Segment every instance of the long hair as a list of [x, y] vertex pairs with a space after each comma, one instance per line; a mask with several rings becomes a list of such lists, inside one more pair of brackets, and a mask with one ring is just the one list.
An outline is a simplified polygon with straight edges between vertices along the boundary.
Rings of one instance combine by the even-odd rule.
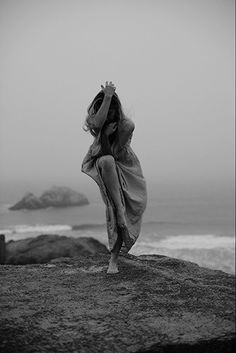
[[[95, 116], [101, 106], [102, 103], [104, 98], [104, 92], [100, 91], [95, 97], [88, 107], [87, 110], [87, 116], [84, 123], [83, 128], [83, 130], [87, 132], [88, 131], [95, 137], [98, 135], [99, 131], [92, 126], [91, 125], [89, 121], [89, 118]], [[109, 116], [109, 111], [114, 110], [115, 112], [114, 118], [113, 118], [112, 122], [117, 122], [117, 123], [121, 120], [125, 118], [125, 116], [123, 112], [122, 106], [118, 96], [115, 92], [112, 97], [108, 113], [108, 118]], [[112, 121], [107, 119], [104, 124], [103, 127], [104, 127]]]

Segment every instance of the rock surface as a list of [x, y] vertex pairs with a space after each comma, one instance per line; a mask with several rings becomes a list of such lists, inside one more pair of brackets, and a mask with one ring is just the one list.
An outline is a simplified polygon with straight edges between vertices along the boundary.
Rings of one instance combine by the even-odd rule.
[[119, 262], [120, 273], [110, 276], [106, 273], [109, 254], [101, 254], [69, 259], [52, 264], [18, 266], [0, 265], [1, 279], [0, 349], [4, 353], [14, 352], [21, 353], [46, 352], [80, 353], [173, 352], [207, 352], [222, 353], [232, 352], [235, 341], [234, 332], [234, 316], [235, 310], [234, 303], [235, 277], [229, 274], [200, 267], [193, 263], [157, 255], [137, 257], [129, 255], [121, 256]]
[[109, 253], [105, 245], [104, 245], [94, 238], [85, 237], [75, 238], [50, 234], [49, 236], [45, 234], [34, 238], [29, 238], [16, 241], [9, 241], [6, 245], [6, 259], [5, 263], [8, 264], [20, 265], [46, 263], [53, 259], [64, 257], [72, 257], [82, 255], [89, 255], [97, 253]]
[[52, 207], [61, 207], [76, 206], [80, 206], [85, 205], [89, 203], [87, 198], [82, 194], [67, 187], [59, 187], [55, 186], [50, 189], [43, 192], [39, 198], [32, 193], [28, 193], [18, 202], [14, 205], [8, 208], [11, 210], [16, 210], [27, 209], [32, 210], [45, 208]]

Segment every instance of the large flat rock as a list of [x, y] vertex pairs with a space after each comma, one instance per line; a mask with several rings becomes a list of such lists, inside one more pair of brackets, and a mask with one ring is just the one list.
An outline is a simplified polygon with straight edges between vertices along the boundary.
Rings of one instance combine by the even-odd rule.
[[106, 273], [109, 254], [99, 254], [71, 259], [66, 259], [62, 262], [34, 265], [17, 266], [5, 265], [1, 266], [1, 315], [0, 320], [1, 352], [51, 352], [113, 353], [139, 352], [231, 352], [233, 348], [235, 327], [234, 320], [235, 309], [234, 304], [235, 276], [226, 273], [202, 268], [195, 264], [162, 256], [143, 256], [139, 258], [129, 255], [121, 256], [119, 264], [120, 274], [110, 275]]

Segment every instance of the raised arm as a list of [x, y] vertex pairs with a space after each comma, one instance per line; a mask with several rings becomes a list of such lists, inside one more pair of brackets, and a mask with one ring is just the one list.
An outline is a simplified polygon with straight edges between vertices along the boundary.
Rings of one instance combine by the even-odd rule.
[[99, 109], [96, 114], [93, 115], [88, 118], [88, 122], [94, 129], [98, 129], [100, 130], [103, 126], [107, 118], [107, 116], [109, 109], [112, 97], [116, 89], [112, 82], [111, 81], [108, 85], [108, 82], [106, 82], [106, 86], [101, 86], [104, 92], [104, 96], [103, 101]]

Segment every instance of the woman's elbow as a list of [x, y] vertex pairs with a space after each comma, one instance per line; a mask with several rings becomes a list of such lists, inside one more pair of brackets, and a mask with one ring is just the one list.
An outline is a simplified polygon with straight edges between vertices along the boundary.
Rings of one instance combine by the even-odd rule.
[[128, 121], [127, 119], [125, 126], [124, 125], [124, 130], [125, 130], [131, 133], [134, 131], [135, 127], [135, 125], [133, 121], [129, 119]]
[[130, 131], [133, 132], [135, 128], [135, 125], [133, 121], [131, 121], [130, 127]]

